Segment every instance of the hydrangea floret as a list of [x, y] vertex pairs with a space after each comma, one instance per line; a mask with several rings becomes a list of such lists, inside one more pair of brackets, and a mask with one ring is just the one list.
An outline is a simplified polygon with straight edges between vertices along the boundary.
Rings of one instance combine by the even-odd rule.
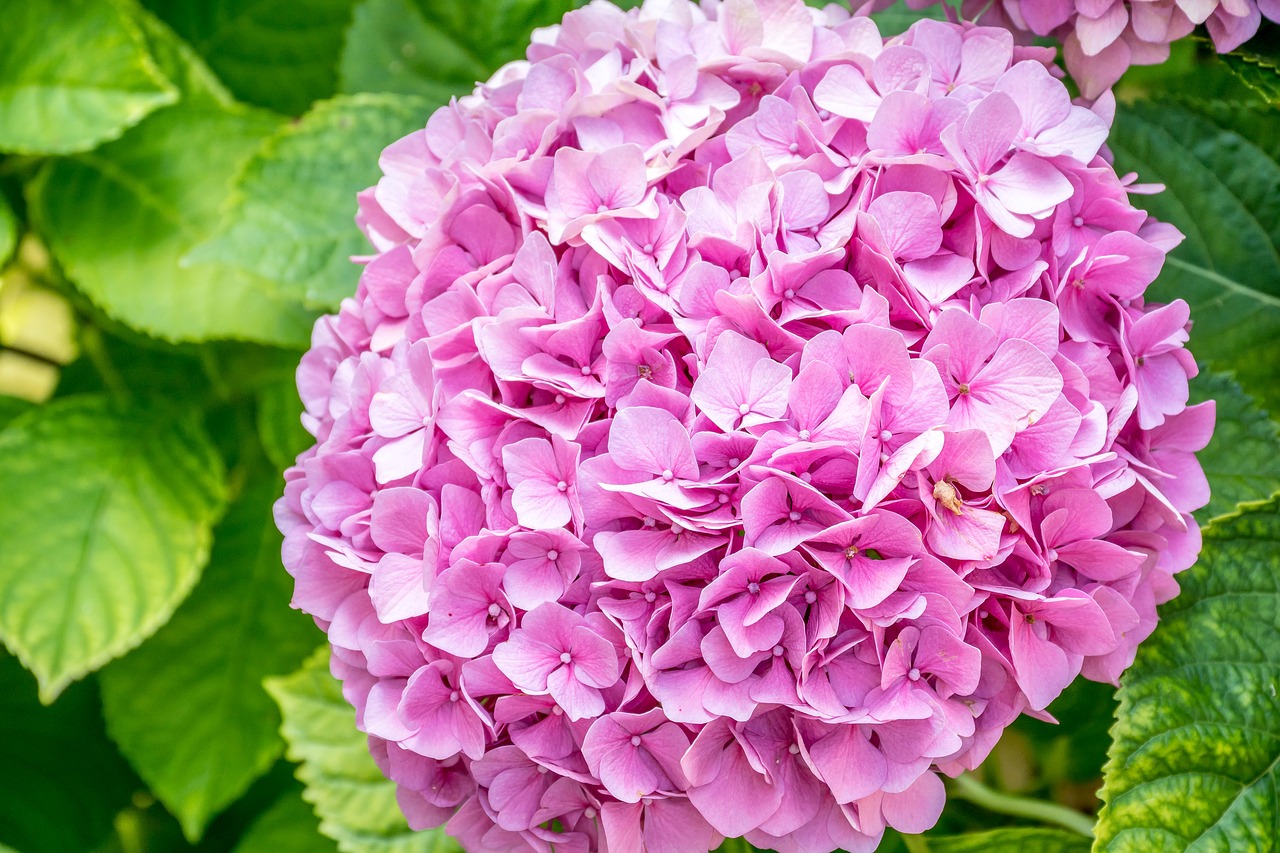
[[315, 445], [289, 470], [277, 513], [297, 605], [328, 632], [334, 670], [413, 828], [443, 825], [472, 851], [696, 851], [736, 836], [777, 851], [873, 851], [886, 827], [917, 833], [934, 824], [945, 801], [942, 778], [977, 766], [1019, 714], [1038, 716], [1075, 677], [1115, 681], [1201, 546], [1192, 511], [1207, 502], [1207, 485], [1193, 454], [1210, 438], [1213, 404], [1188, 407], [1187, 304], [1148, 304], [1143, 295], [1181, 235], [1130, 205], [1135, 186], [1098, 154], [1109, 130], [1105, 104], [1073, 106], [1045, 48], [1018, 47], [1006, 30], [926, 20], [886, 41], [869, 18], [789, 0], [652, 0], [630, 12], [596, 1], [536, 34], [526, 56], [383, 152], [383, 179], [359, 197], [358, 221], [373, 245], [354, 297], [319, 322], [297, 376]]
[[[1131, 65], [1157, 65], [1169, 59], [1171, 44], [1192, 34], [1199, 24], [1204, 26], [1215, 49], [1222, 54], [1237, 49], [1256, 34], [1264, 18], [1280, 24], [1280, 0], [965, 0], [959, 5], [963, 16], [986, 25], [1005, 27], [1025, 37], [1052, 37], [1062, 42], [1064, 63], [1086, 98], [1098, 98], [1114, 85]], [[886, 9], [894, 0], [873, 0], [865, 6], [868, 11]], [[906, 0], [911, 7], [921, 9], [946, 0]]]

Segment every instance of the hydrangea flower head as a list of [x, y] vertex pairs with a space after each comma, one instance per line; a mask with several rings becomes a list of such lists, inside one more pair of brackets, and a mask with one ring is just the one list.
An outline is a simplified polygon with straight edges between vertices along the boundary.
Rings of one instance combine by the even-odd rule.
[[329, 634], [334, 672], [414, 828], [444, 825], [472, 851], [708, 851], [730, 836], [782, 851], [873, 850], [887, 826], [914, 833], [932, 826], [944, 804], [942, 777], [976, 767], [1019, 714], [1039, 715], [1076, 676], [1114, 682], [1200, 548], [1192, 512], [1208, 500], [1195, 454], [1212, 432], [1213, 404], [1187, 408], [1187, 306], [1147, 304], [1143, 293], [1180, 235], [1130, 206], [1128, 185], [1099, 154], [1108, 121], [1071, 101], [1041, 48], [1017, 48], [1005, 30], [927, 21], [886, 42], [869, 19], [788, 0], [653, 0], [629, 13], [596, 1], [536, 35], [527, 55], [384, 151], [382, 180], [361, 196], [358, 220], [374, 246], [354, 297], [318, 323], [297, 377], [316, 444], [288, 472], [278, 512], [295, 599]]
[[[1188, 36], [1203, 23], [1218, 53], [1234, 51], [1257, 33], [1263, 18], [1280, 23], [1280, 0], [964, 0], [960, 7], [964, 16], [990, 26], [999, 26], [1031, 36], [1053, 37], [1062, 42], [1064, 62], [1086, 98], [1098, 98], [1115, 83], [1131, 65], [1157, 65], [1169, 59], [1171, 43]], [[893, 0], [872, 0], [868, 9], [886, 9]], [[914, 9], [933, 5], [936, 0], [907, 0]]]

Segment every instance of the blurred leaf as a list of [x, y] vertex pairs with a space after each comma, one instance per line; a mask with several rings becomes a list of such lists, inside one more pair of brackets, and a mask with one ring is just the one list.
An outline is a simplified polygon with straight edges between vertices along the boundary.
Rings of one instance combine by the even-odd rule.
[[232, 853], [337, 853], [338, 848], [333, 840], [320, 834], [317, 818], [311, 806], [301, 798], [301, 787], [287, 792], [255, 821], [234, 849]]
[[50, 702], [71, 682], [136, 646], [163, 625], [197, 581], [207, 557], [212, 527], [225, 502], [220, 462], [196, 418], [187, 412], [118, 406], [102, 398], [86, 397], [56, 401], [13, 420], [0, 434], [0, 529], [23, 533], [8, 536], [0, 556], [0, 639], [38, 676], [42, 700]]
[[1136, 661], [1122, 678], [1119, 707], [1102, 796], [1105, 803], [1096, 829], [1098, 851], [1273, 850], [1278, 839], [1277, 791], [1280, 787], [1280, 696], [1280, 500], [1274, 499], [1207, 526], [1200, 562], [1178, 576], [1182, 594], [1160, 607], [1160, 627], [1139, 647]]
[[[945, 5], [941, 3], [929, 5], [921, 9], [914, 9], [908, 6], [904, 0], [897, 0], [892, 6], [871, 15], [883, 37], [887, 37], [901, 34], [917, 21], [923, 19], [946, 20]], [[813, 5], [826, 6], [825, 1]]]
[[33, 404], [28, 400], [0, 394], [0, 431], [11, 421], [32, 408]]
[[145, 4], [184, 38], [240, 100], [293, 115], [303, 113], [313, 101], [330, 96], [336, 88], [337, 60], [356, 0], [293, 0], [266, 4], [260, 0], [144, 0]]
[[283, 381], [264, 388], [258, 399], [257, 424], [262, 445], [272, 463], [281, 471], [293, 464], [297, 456], [315, 443], [315, 438], [303, 428], [300, 418], [303, 411], [303, 406], [291, 376], [288, 381]]
[[1108, 733], [1116, 706], [1115, 686], [1078, 678], [1046, 709], [1060, 722], [1056, 725], [1023, 715], [1012, 724], [1014, 729], [1025, 733], [1040, 747], [1037, 757], [1043, 765], [1044, 782], [1054, 783], [1059, 781], [1084, 782], [1097, 779], [1101, 774], [1110, 741]]
[[234, 338], [304, 345], [312, 316], [300, 307], [272, 293], [270, 282], [246, 272], [214, 264], [184, 265], [181, 257], [216, 228], [235, 172], [257, 145], [281, 123], [277, 116], [233, 105], [194, 55], [157, 24], [148, 23], [158, 60], [185, 92], [182, 103], [157, 112], [120, 139], [90, 153], [49, 163], [29, 188], [32, 217], [71, 280], [110, 316], [136, 329], [173, 341]]
[[1246, 85], [1272, 106], [1280, 106], [1280, 25], [1264, 20], [1257, 33], [1243, 45], [1220, 57], [1222, 63]]
[[109, 370], [116, 385], [143, 392], [150, 398], [179, 397], [191, 403], [206, 398], [210, 388], [196, 353], [187, 349], [165, 345], [151, 338], [124, 330], [128, 338], [107, 333], [93, 325], [86, 325], [81, 331], [81, 356], [63, 369], [57, 389], [57, 396], [67, 396], [79, 393], [95, 393], [111, 390], [105, 383], [100, 371]]
[[277, 710], [261, 686], [263, 677], [293, 671], [321, 639], [311, 620], [287, 607], [293, 581], [280, 565], [281, 538], [272, 520], [271, 508], [278, 492], [274, 476], [250, 484], [215, 531], [213, 551], [201, 582], [168, 624], [134, 652], [105, 669], [101, 675], [105, 713], [112, 736], [158, 798], [179, 819], [189, 840], [197, 841], [209, 821], [271, 766], [282, 751]]
[[1266, 499], [1280, 489], [1280, 427], [1247, 395], [1229, 374], [1203, 373], [1192, 382], [1191, 402], [1217, 400], [1217, 419], [1213, 437], [1208, 447], [1197, 455], [1208, 477], [1212, 493], [1209, 505], [1198, 514], [1203, 522], [1234, 511], [1239, 503]]
[[1155, 97], [1167, 97], [1173, 92], [1185, 99], [1193, 98], [1198, 101], [1221, 97], [1239, 96], [1243, 85], [1217, 60], [1217, 55], [1205, 40], [1194, 36], [1176, 40], [1171, 44], [1168, 59], [1153, 65], [1135, 65], [1126, 70], [1114, 88], [1117, 99], [1125, 110], [1132, 102]]
[[1280, 112], [1264, 112], [1237, 105], [1199, 111], [1174, 103], [1137, 103], [1119, 113], [1110, 142], [1120, 171], [1136, 170], [1142, 181], [1163, 182], [1168, 189], [1156, 195], [1135, 197], [1134, 201], [1186, 233], [1187, 239], [1169, 256], [1163, 273], [1147, 294], [1150, 300], [1164, 302], [1183, 297], [1190, 305], [1194, 325], [1189, 348], [1215, 370], [1233, 370], [1248, 393], [1258, 396], [1265, 407], [1280, 411], [1280, 383], [1275, 382], [1275, 365], [1280, 363], [1280, 192], [1280, 168], [1275, 147], [1280, 145]]
[[360, 270], [349, 256], [370, 253], [371, 247], [354, 224], [357, 193], [378, 181], [378, 155], [388, 144], [415, 130], [422, 130], [429, 115], [429, 105], [421, 99], [390, 95], [362, 95], [338, 98], [318, 105], [298, 122], [285, 127], [266, 141], [247, 163], [239, 177], [230, 212], [222, 228], [186, 255], [187, 264], [215, 263], [235, 267], [274, 281], [276, 290], [285, 297], [314, 306], [336, 309], [341, 299], [354, 294]]
[[446, 0], [364, 0], [356, 9], [340, 63], [340, 92], [391, 92], [423, 95], [440, 104], [452, 96], [466, 94], [504, 63], [524, 57], [532, 28], [558, 23], [573, 6], [572, 0], [469, 0], [463, 3]]
[[879, 845], [875, 853], [906, 853], [909, 849], [904, 840], [905, 836], [892, 829], [886, 828], [885, 832]]
[[156, 109], [177, 100], [178, 94], [148, 55], [142, 35], [116, 3], [99, 0], [28, 0], [6, 4], [0, 34], [0, 149], [29, 154], [60, 154], [87, 150], [116, 137]]
[[296, 774], [306, 787], [303, 797], [315, 806], [323, 833], [336, 840], [343, 853], [450, 853], [461, 848], [441, 830], [411, 832], [395, 800], [395, 785], [384, 777], [369, 754], [366, 737], [355, 726], [353, 709], [343, 697], [340, 683], [330, 674], [328, 649], [321, 649], [300, 670], [288, 676], [266, 679], [267, 689], [279, 705], [283, 717], [282, 734], [287, 742], [289, 758], [300, 763]]
[[214, 356], [223, 381], [238, 391], [255, 394], [263, 389], [281, 382], [293, 382], [303, 350], [263, 346], [241, 342], [222, 342], [204, 345], [204, 349]]
[[1077, 833], [1064, 830], [1039, 828], [1004, 828], [989, 831], [946, 836], [909, 836], [905, 838], [907, 850], [911, 853], [1088, 853], [1092, 840]]
[[17, 246], [19, 235], [19, 221], [8, 201], [0, 194], [0, 270], [4, 267], [12, 257]]
[[51, 707], [42, 707], [37, 699], [35, 681], [15, 659], [0, 652], [0, 792], [0, 851], [7, 844], [24, 853], [77, 853], [90, 849], [110, 833], [113, 816], [127, 803], [138, 783], [105, 734], [96, 691], [91, 682], [71, 686]]

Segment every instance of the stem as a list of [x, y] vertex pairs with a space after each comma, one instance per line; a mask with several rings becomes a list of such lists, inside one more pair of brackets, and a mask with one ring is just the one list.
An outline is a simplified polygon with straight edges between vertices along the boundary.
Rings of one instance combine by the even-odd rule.
[[232, 401], [233, 393], [224, 376], [221, 365], [216, 356], [208, 346], [199, 348], [198, 354], [202, 367], [219, 402], [226, 403]]
[[6, 177], [14, 175], [21, 175], [25, 172], [34, 172], [44, 158], [37, 156], [30, 156], [12, 155], [0, 161], [0, 177]]
[[108, 352], [101, 333], [95, 326], [86, 325], [82, 327], [81, 342], [82, 351], [92, 364], [109, 391], [120, 401], [129, 401], [133, 398], [128, 385], [114, 364]]
[[993, 812], [1053, 824], [1092, 838], [1094, 822], [1087, 815], [1059, 804], [999, 792], [987, 787], [970, 775], [964, 774], [950, 781], [953, 796], [972, 803]]

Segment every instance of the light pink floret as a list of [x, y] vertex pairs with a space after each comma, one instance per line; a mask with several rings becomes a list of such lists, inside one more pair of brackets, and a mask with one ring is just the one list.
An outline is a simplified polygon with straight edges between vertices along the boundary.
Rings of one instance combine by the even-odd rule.
[[[1116, 83], [1131, 65], [1158, 65], [1169, 58], [1171, 44], [1189, 35], [1202, 23], [1218, 52], [1225, 53], [1240, 47], [1257, 33], [1263, 18], [1280, 23], [1280, 2], [1276, 0], [962, 0], [961, 14], [984, 25], [1003, 27], [1019, 33], [1026, 42], [1037, 36], [1057, 38], [1063, 45], [1064, 63], [1086, 98], [1097, 99]], [[863, 7], [864, 12], [892, 6], [892, 0], [872, 0]], [[936, 4], [941, 0], [907, 0], [911, 7], [920, 9]]]

